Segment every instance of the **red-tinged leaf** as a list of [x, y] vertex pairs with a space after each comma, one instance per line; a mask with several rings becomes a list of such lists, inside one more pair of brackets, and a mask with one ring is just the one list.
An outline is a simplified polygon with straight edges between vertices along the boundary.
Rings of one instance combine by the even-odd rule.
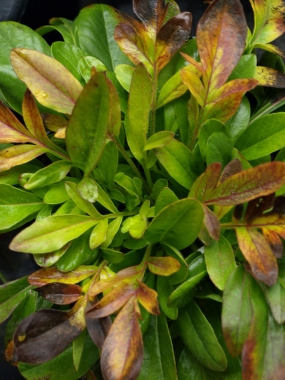
[[114, 288], [105, 296], [97, 303], [88, 310], [87, 315], [92, 318], [102, 318], [112, 314], [119, 310], [134, 294], [136, 290], [135, 286], [130, 284], [120, 283]]
[[84, 309], [84, 304], [80, 308], [76, 307], [72, 312], [68, 313], [62, 311], [52, 310], [41, 310], [31, 315], [20, 322], [14, 334], [13, 340], [15, 344], [14, 359], [16, 361], [24, 362], [32, 364], [40, 364], [52, 359], [60, 354], [81, 332], [85, 328]]
[[252, 79], [247, 79], [248, 83], [248, 89], [233, 93], [230, 93], [227, 95], [214, 101], [213, 103], [207, 103], [204, 110], [203, 115], [202, 121], [206, 121], [209, 119], [215, 119], [219, 121], [224, 123], [228, 121], [237, 111], [241, 103], [244, 93], [249, 90], [253, 88], [257, 85], [256, 81]]
[[92, 297], [104, 291], [109, 288], [114, 286], [120, 282], [123, 281], [129, 282], [134, 280], [135, 278], [140, 276], [142, 271], [138, 271], [136, 267], [129, 267], [120, 271], [115, 275], [111, 277], [107, 278], [105, 278], [96, 283], [90, 288], [89, 293]]
[[181, 72], [181, 78], [183, 82], [188, 88], [191, 93], [195, 98], [200, 106], [204, 106], [206, 95], [205, 88], [198, 75], [186, 69], [181, 69], [180, 74]]
[[25, 123], [27, 128], [33, 136], [37, 137], [39, 141], [50, 142], [50, 141], [47, 137], [47, 136], [43, 122], [42, 118], [38, 110], [32, 94], [29, 90], [27, 90], [24, 97], [22, 106], [23, 116]]
[[214, 0], [211, 4], [202, 17], [199, 22], [197, 30], [197, 40], [198, 50], [205, 73], [204, 78], [208, 85], [208, 91], [212, 93], [219, 89], [226, 81], [232, 71], [237, 64], [244, 50], [247, 33], [247, 26], [246, 21], [241, 3], [237, 0]]
[[282, 162], [269, 162], [238, 173], [231, 176], [210, 193], [205, 200], [205, 203], [209, 205], [220, 205], [224, 206], [233, 205], [249, 201], [260, 196], [264, 196], [276, 191], [285, 184], [285, 164]]
[[263, 235], [256, 230], [251, 228], [239, 227], [236, 230], [237, 238], [239, 246], [244, 256], [250, 265], [252, 271], [255, 277], [269, 286], [273, 285], [276, 281], [278, 274], [278, 267], [276, 259], [270, 248]]
[[157, 292], [150, 288], [145, 284], [143, 282], [139, 282], [139, 286], [137, 296], [138, 301], [139, 301], [148, 312], [155, 315], [159, 315], [160, 314], [158, 301], [157, 300], [158, 295]]
[[243, 169], [241, 162], [240, 163], [239, 159], [234, 159], [228, 163], [223, 170], [219, 180], [218, 184], [220, 184], [225, 181], [229, 177], [242, 171]]
[[42, 286], [47, 284], [54, 283], [75, 284], [93, 275], [99, 269], [94, 266], [79, 266], [77, 269], [69, 272], [61, 272], [54, 267], [48, 268], [43, 268], [35, 272], [29, 276], [28, 280], [30, 284], [37, 286]]
[[204, 173], [196, 180], [191, 189], [189, 195], [189, 197], [193, 197], [201, 201], [202, 201], [206, 200], [217, 185], [218, 182], [221, 174], [222, 167], [221, 163], [217, 162], [218, 163], [213, 163], [209, 165]]
[[159, 30], [167, 14], [168, 7], [165, 3], [165, 0], [146, 1], [144, 0], [133, 0], [133, 8], [134, 12], [141, 21], [147, 26], [151, 25], [157, 32]]
[[135, 299], [131, 298], [118, 315], [115, 320], [103, 345], [101, 360], [101, 367], [103, 374], [105, 380], [132, 380], [137, 378], [141, 368], [143, 357], [143, 347], [142, 336], [138, 321], [138, 306]]
[[220, 231], [220, 223], [218, 218], [207, 206], [203, 205], [204, 211], [204, 217], [203, 222], [209, 234], [212, 239], [217, 240], [219, 239]]
[[34, 140], [30, 132], [25, 128], [11, 111], [0, 100], [0, 143], [19, 143], [30, 142]]
[[14, 166], [21, 165], [30, 161], [48, 151], [49, 150], [40, 146], [27, 144], [20, 144], [10, 147], [6, 148], [0, 152], [0, 172], [8, 170], [14, 167]]
[[158, 72], [170, 61], [173, 56], [180, 48], [185, 42], [188, 38], [190, 34], [192, 23], [192, 14], [188, 12], [184, 12], [174, 17], [173, 17], [162, 27], [157, 36], [156, 47], [156, 64]]
[[41, 104], [56, 111], [68, 114], [71, 114], [76, 101], [82, 90], [82, 86], [75, 77], [58, 61], [35, 50], [20, 48], [12, 49], [11, 56], [11, 61], [13, 68], [18, 76], [27, 86], [39, 102]]
[[136, 29], [131, 24], [127, 23], [121, 23], [116, 26], [114, 34], [115, 39], [121, 49], [135, 65], [137, 65], [142, 62], [150, 74], [153, 72], [153, 67], [148, 53], [143, 40], [140, 36]]
[[285, 88], [285, 74], [271, 68], [261, 66], [257, 66], [255, 71], [254, 78], [258, 81], [258, 85], [263, 86], [278, 88]]
[[148, 267], [151, 272], [155, 274], [165, 276], [169, 276], [174, 273], [178, 271], [180, 267], [180, 263], [175, 259], [172, 257], [169, 256], [165, 257], [150, 257], [147, 262]]
[[50, 283], [45, 285], [38, 289], [35, 289], [42, 297], [55, 304], [61, 305], [65, 305], [70, 304], [78, 300], [81, 296], [81, 287], [77, 285], [60, 283]]

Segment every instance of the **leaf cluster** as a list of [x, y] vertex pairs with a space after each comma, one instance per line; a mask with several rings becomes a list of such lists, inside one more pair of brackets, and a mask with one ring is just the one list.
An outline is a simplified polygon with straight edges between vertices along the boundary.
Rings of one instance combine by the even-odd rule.
[[[174, 0], [133, 0], [135, 19], [104, 4], [97, 4], [83, 9], [74, 21], [58, 18], [36, 31], [14, 22], [0, 22], [0, 99], [0, 224], [2, 233], [24, 226], [10, 244], [11, 250], [32, 254], [40, 269], [31, 275], [0, 286], [0, 323], [8, 318], [6, 359], [17, 365], [25, 379], [93, 379], [117, 380], [262, 379], [284, 379], [285, 311], [284, 303], [285, 271], [283, 256], [285, 232], [285, 121], [284, 104], [285, 70], [282, 58], [285, 54], [271, 43], [284, 33], [284, 0], [250, 1], [255, 19], [253, 31], [248, 29], [240, 0], [213, 0], [199, 22], [195, 37], [190, 38], [192, 15], [188, 12], [181, 13]], [[64, 39], [49, 46], [42, 36], [55, 29]], [[257, 48], [265, 51], [258, 61], [256, 53]]]

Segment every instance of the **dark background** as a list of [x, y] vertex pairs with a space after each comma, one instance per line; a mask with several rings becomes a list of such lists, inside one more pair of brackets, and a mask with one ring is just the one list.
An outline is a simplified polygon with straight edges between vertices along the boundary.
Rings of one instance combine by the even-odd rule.
[[[55, 17], [64, 17], [72, 20], [84, 6], [94, 3], [94, 1], [88, 0], [0, 0], [0, 21], [4, 21], [8, 20], [20, 22], [34, 29], [47, 24], [50, 18]], [[9, 251], [8, 245], [15, 234], [15, 230], [11, 233], [0, 235], [0, 271], [7, 281], [11, 281], [31, 273], [37, 268], [29, 255]], [[4, 338], [5, 324], [0, 325], [0, 380], [17, 380], [23, 379], [16, 368], [5, 362], [4, 357]], [[197, 0], [187, 1], [177, 0], [182, 11], [190, 11], [193, 15], [193, 20], [192, 35], [195, 35], [197, 23], [208, 6], [201, 0]], [[132, 4], [131, 0], [112, 0], [107, 1], [99, 1], [98, 3], [108, 4], [127, 13], [132, 14]], [[242, 0], [249, 26], [252, 27], [252, 13], [249, 0]], [[284, 36], [278, 44], [284, 47]]]

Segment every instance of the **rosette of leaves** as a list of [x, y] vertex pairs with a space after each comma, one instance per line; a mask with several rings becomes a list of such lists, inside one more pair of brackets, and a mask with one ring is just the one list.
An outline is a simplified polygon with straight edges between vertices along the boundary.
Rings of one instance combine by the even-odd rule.
[[[0, 286], [0, 322], [12, 316], [8, 324], [6, 358], [17, 366], [26, 379], [78, 379], [84, 375], [89, 379], [102, 378], [106, 380], [149, 379], [282, 379], [284, 375], [284, 286], [285, 276], [283, 259], [285, 170], [284, 156], [285, 138], [284, 93], [285, 79], [282, 52], [270, 43], [284, 33], [284, 0], [251, 1], [255, 20], [254, 30], [249, 32], [240, 0], [213, 0], [199, 22], [195, 38], [190, 38], [192, 16], [187, 12], [181, 13], [175, 1], [133, 0], [135, 19], [100, 3], [83, 9], [75, 20], [55, 19], [35, 32], [20, 24], [6, 21], [0, 24], [1, 55], [0, 78], [0, 203], [1, 233], [24, 226], [11, 242], [10, 248], [15, 251], [32, 254], [40, 269], [29, 276]], [[63, 39], [48, 46], [42, 36], [53, 30], [60, 32]], [[266, 51], [258, 62], [255, 52], [256, 47]]]

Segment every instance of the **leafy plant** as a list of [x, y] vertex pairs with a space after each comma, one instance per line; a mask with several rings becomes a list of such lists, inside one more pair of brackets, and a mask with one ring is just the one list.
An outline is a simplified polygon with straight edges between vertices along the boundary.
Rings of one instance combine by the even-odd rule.
[[[8, 324], [6, 358], [15, 364], [26, 379], [77, 379], [84, 375], [86, 379], [103, 378], [107, 380], [150, 379], [283, 379], [285, 368], [284, 350], [285, 342], [284, 320], [285, 269], [283, 256], [285, 232], [284, 202], [285, 184], [285, 127], [284, 98], [285, 76], [281, 50], [270, 43], [284, 33], [284, 0], [251, 1], [255, 22], [253, 31], [248, 30], [240, 0], [213, 0], [199, 22], [195, 38], [190, 38], [192, 16], [187, 12], [181, 13], [175, 1], [133, 0], [135, 19], [106, 5], [98, 4], [83, 9], [75, 20], [52, 19], [50, 24], [34, 32], [27, 27], [13, 22], [1, 22], [0, 27], [1, 55], [0, 96], [0, 193], [1, 233], [24, 226], [9, 245], [12, 250], [32, 254], [40, 269], [27, 277], [0, 286], [0, 322], [12, 315]], [[49, 46], [41, 36], [53, 30], [59, 31], [63, 39]], [[256, 48], [267, 50], [257, 64]], [[20, 122], [15, 111], [23, 116]]]

